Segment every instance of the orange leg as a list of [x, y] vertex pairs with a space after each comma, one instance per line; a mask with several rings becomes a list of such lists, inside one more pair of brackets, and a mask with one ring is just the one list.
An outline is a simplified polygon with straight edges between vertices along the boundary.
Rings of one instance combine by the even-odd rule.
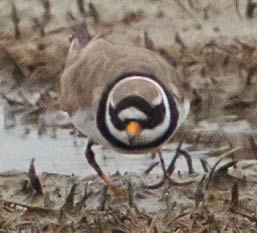
[[114, 186], [113, 185], [109, 177], [104, 174], [102, 170], [98, 164], [95, 159], [95, 155], [92, 149], [92, 147], [95, 143], [94, 141], [89, 139], [85, 153], [85, 155], [89, 164], [90, 164], [97, 173], [101, 178], [106, 186], [108, 186], [112, 192], [116, 195], [125, 195], [125, 191], [123, 190], [121, 190]]

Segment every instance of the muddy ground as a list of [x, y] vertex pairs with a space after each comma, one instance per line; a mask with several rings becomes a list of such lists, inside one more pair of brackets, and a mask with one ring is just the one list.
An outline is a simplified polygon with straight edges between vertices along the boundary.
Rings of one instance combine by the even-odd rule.
[[[0, 130], [0, 232], [109, 232], [113, 233], [136, 232], [158, 233], [165, 232], [257, 232], [257, 199], [256, 195], [257, 153], [256, 127], [257, 123], [257, 63], [256, 18], [254, 1], [216, 1], [164, 0], [124, 1], [108, 0], [104, 1], [42, 0], [1, 0], [0, 6], [0, 120], [2, 124]], [[121, 196], [106, 189], [93, 171], [84, 160], [83, 153], [87, 139], [73, 128], [66, 114], [60, 111], [58, 104], [58, 81], [63, 69], [69, 42], [69, 37], [83, 20], [86, 20], [89, 32], [92, 36], [100, 34], [115, 43], [132, 44], [145, 47], [161, 54], [193, 88], [192, 106], [189, 118], [172, 142], [164, 147], [164, 157], [171, 179], [155, 190], [150, 189], [147, 185], [158, 183], [163, 179], [158, 159], [147, 155], [136, 157], [117, 154], [98, 145], [95, 149], [100, 163], [119, 189], [123, 191]], [[41, 186], [34, 185], [35, 178], [29, 171], [31, 158], [36, 158], [35, 166]]]

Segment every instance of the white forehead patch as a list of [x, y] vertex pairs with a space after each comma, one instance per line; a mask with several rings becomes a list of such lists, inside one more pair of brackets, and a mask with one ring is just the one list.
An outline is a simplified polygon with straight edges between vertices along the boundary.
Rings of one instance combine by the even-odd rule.
[[127, 108], [121, 111], [118, 115], [118, 116], [121, 120], [130, 119], [135, 119], [146, 120], [147, 118], [146, 114], [139, 110], [133, 107], [128, 107], [130, 108]]

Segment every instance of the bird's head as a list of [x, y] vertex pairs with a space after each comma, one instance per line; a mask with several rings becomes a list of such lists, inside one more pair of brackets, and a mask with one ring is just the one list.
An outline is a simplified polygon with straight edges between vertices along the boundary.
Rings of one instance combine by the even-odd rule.
[[156, 148], [169, 138], [174, 131], [177, 123], [178, 115], [176, 104], [173, 99], [168, 93], [164, 86], [154, 79], [149, 77], [137, 76], [130, 76], [128, 77], [124, 77], [109, 86], [105, 91], [99, 105], [98, 114], [98, 127], [103, 136], [109, 141], [111, 145], [119, 149], [130, 151], [138, 151]]

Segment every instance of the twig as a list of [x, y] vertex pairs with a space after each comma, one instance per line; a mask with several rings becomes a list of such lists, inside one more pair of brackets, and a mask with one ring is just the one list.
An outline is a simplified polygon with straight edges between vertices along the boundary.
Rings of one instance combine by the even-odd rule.
[[88, 183], [86, 183], [85, 188], [84, 194], [81, 200], [77, 203], [75, 207], [76, 211], [77, 213], [77, 211], [81, 211], [83, 207], [86, 203], [86, 201], [90, 194], [88, 192]]
[[166, 179], [168, 179], [169, 176], [168, 175], [165, 167], [165, 163], [161, 152], [160, 150], [158, 153], [161, 164], [162, 170], [163, 170], [163, 174]]
[[84, 4], [84, 0], [77, 0], [77, 3], [78, 9], [82, 17], [86, 17], [87, 15]]
[[151, 233], [152, 231], [152, 229], [154, 229], [155, 224], [157, 220], [157, 214], [154, 214], [156, 215], [152, 218], [149, 228], [147, 229], [147, 233]]
[[242, 18], [242, 16], [239, 9], [239, 0], [234, 0], [234, 2], [237, 14], [240, 19]]
[[73, 15], [71, 11], [67, 11], [66, 14], [66, 20], [69, 22], [78, 22], [77, 18]]
[[185, 157], [188, 167], [188, 173], [190, 174], [194, 174], [195, 172], [193, 166], [192, 159], [190, 155], [187, 151], [180, 149], [179, 148], [179, 153], [180, 153]]
[[46, 35], [45, 34], [44, 26], [39, 20], [37, 17], [34, 17], [33, 20], [34, 24], [34, 28], [39, 30], [40, 34], [42, 37]]
[[94, 4], [90, 2], [88, 5], [89, 9], [88, 15], [92, 17], [93, 17], [94, 21], [95, 24], [99, 22], [99, 16], [97, 11], [94, 5], [92, 5]]
[[103, 233], [103, 228], [101, 220], [101, 218], [98, 213], [97, 213], [95, 217], [95, 223], [96, 223], [98, 227], [96, 228], [98, 228], [98, 232], [101, 233]]
[[195, 192], [195, 207], [198, 208], [199, 204], [204, 201], [205, 194], [204, 193], [204, 183], [206, 176], [205, 174], [200, 181], [197, 186], [197, 188]]
[[138, 209], [135, 203], [134, 202], [134, 192], [133, 187], [130, 181], [131, 180], [127, 180], [128, 194], [128, 196], [129, 206], [133, 208], [138, 212]]
[[43, 16], [45, 20], [48, 20], [49, 19], [51, 15], [50, 11], [51, 9], [51, 5], [49, 1], [50, 0], [40, 0], [44, 8], [44, 11]]
[[12, 20], [14, 24], [15, 38], [18, 39], [19, 39], [21, 34], [20, 31], [19, 27], [20, 19], [18, 16], [17, 8], [16, 7], [15, 3], [11, 0], [12, 8], [12, 15], [11, 13]]
[[150, 39], [148, 33], [146, 29], [144, 32], [144, 44], [145, 48], [149, 49], [150, 50], [154, 50], [155, 48], [153, 41]]
[[161, 187], [165, 184], [166, 181], [168, 181], [169, 185], [172, 186], [184, 186], [192, 184], [196, 181], [192, 180], [194, 181], [178, 182], [169, 177], [168, 179], [164, 177], [163, 178], [159, 183], [152, 185], [143, 184], [143, 188], [150, 189], [157, 189]]
[[[169, 184], [171, 187], [172, 185], [179, 186], [189, 185], [195, 182], [196, 181], [178, 182], [176, 181], [170, 178], [170, 177], [175, 169], [175, 163], [181, 152], [180, 152], [183, 141], [181, 140], [179, 143], [178, 147], [177, 147], [175, 155], [169, 166], [164, 174], [163, 179], [158, 183], [153, 185], [149, 185], [143, 184], [143, 187], [149, 189], [157, 189], [164, 185], [167, 180]], [[191, 168], [188, 170], [192, 171], [192, 165]], [[164, 167], [163, 163], [162, 165], [162, 169]], [[160, 159], [162, 163], [161, 156], [160, 158]]]
[[214, 173], [212, 177], [214, 177], [218, 179], [219, 177], [227, 171], [227, 169], [233, 166], [237, 163], [237, 161], [233, 161], [235, 160], [231, 161], [223, 165], [217, 169]]
[[13, 77], [18, 85], [22, 83], [26, 78], [25, 74], [22, 70], [21, 68], [9, 52], [6, 48], [2, 48], [1, 50], [3, 50], [0, 52], [3, 52], [7, 60], [11, 62], [13, 64], [14, 68], [14, 73]]
[[72, 36], [71, 41], [74, 38], [78, 38], [79, 42], [81, 47], [85, 46], [90, 40], [92, 38], [88, 31], [88, 28], [85, 20], [82, 20], [84, 21], [80, 23], [76, 23], [71, 26], [72, 34]]
[[12, 206], [18, 206], [29, 209], [30, 210], [42, 212], [56, 211], [57, 209], [39, 207], [27, 205], [25, 204], [12, 201], [8, 201], [6, 200], [0, 199], [0, 201], [4, 203], [5, 204]]
[[164, 229], [171, 228], [170, 226], [175, 222], [176, 222], [181, 218], [182, 218], [190, 214], [190, 212], [183, 212], [179, 214], [179, 215], [172, 219], [167, 222], [169, 223], [166, 224]]
[[144, 172], [144, 174], [148, 174], [160, 163], [158, 162], [154, 162], [151, 164], [150, 165]]
[[231, 207], [239, 206], [239, 187], [237, 181], [233, 186], [231, 192], [231, 198], [230, 203]]
[[210, 172], [208, 178], [206, 185], [206, 188], [208, 188], [211, 178], [212, 178], [217, 167], [220, 163], [221, 161], [237, 151], [243, 148], [241, 147], [237, 147], [233, 149], [227, 152], [226, 152], [220, 156], [219, 160], [215, 163]]
[[20, 102], [17, 100], [9, 98], [6, 94], [0, 92], [0, 94], [1, 98], [2, 98], [7, 101], [10, 106], [16, 105], [23, 106], [24, 106], [24, 103], [22, 102]]
[[185, 50], [186, 46], [181, 37], [179, 33], [177, 32], [176, 31], [175, 38], [175, 42], [179, 45], [180, 45], [183, 50], [184, 48]]
[[248, 218], [251, 222], [255, 222], [256, 224], [257, 220], [257, 217], [255, 215], [251, 215], [247, 213], [242, 211], [242, 208], [234, 207], [229, 210], [244, 217]]
[[70, 211], [73, 210], [74, 206], [74, 201], [75, 191], [77, 187], [77, 185], [78, 184], [74, 183], [72, 185], [69, 193], [63, 206], [62, 205], [62, 209], [68, 211], [66, 210]]
[[254, 1], [253, 3], [253, 0], [248, 0], [246, 8], [246, 17], [250, 19], [252, 19], [254, 16], [254, 11], [257, 6], [257, 5]]
[[180, 0], [175, 0], [176, 4], [184, 11], [186, 12], [186, 14], [192, 18], [193, 18], [193, 17], [192, 13], [188, 10]]
[[36, 173], [35, 167], [34, 164], [35, 159], [33, 158], [31, 161], [29, 169], [29, 177], [31, 184], [32, 188], [35, 190], [37, 195], [42, 195], [43, 193], [42, 186], [38, 177]]
[[167, 169], [167, 173], [170, 177], [171, 176], [175, 169], [175, 165], [176, 161], [180, 154], [179, 155], [179, 151], [183, 143], [182, 139], [179, 143], [178, 148], [177, 146], [176, 152], [172, 160]]
[[98, 210], [103, 211], [105, 210], [107, 200], [108, 186], [104, 185], [106, 186], [103, 187], [102, 194], [100, 201], [100, 204], [98, 208]]
[[210, 169], [208, 162], [203, 158], [201, 158], [200, 161], [204, 170], [204, 172], [208, 173], [209, 171], [209, 167]]
[[166, 59], [171, 66], [175, 68], [177, 68], [178, 65], [177, 62], [174, 57], [171, 56], [165, 49], [161, 48], [159, 49], [158, 50], [159, 54]]

